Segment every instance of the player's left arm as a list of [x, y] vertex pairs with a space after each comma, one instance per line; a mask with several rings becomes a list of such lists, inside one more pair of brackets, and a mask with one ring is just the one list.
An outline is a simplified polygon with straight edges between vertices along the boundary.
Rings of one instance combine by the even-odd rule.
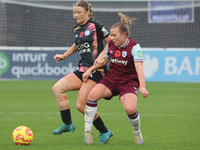
[[141, 48], [139, 44], [136, 44], [132, 49], [132, 53], [134, 60], [136, 71], [137, 72], [140, 85], [140, 91], [143, 95], [143, 96], [145, 99], [148, 95], [149, 94], [145, 87], [145, 78], [143, 68], [143, 57]]
[[107, 44], [111, 39], [110, 33], [109, 33], [103, 24], [97, 21], [96, 28], [98, 34], [101, 38], [103, 40], [106, 42], [106, 46], [104, 48], [95, 61], [94, 64], [98, 63], [100, 64], [102, 63], [103, 65], [104, 61], [104, 57], [106, 50]]
[[135, 65], [138, 76], [139, 81], [140, 85], [140, 92], [142, 93], [144, 98], [146, 98], [148, 95], [149, 94], [145, 87], [145, 78], [143, 70], [143, 62], [139, 61], [134, 63], [136, 64]]

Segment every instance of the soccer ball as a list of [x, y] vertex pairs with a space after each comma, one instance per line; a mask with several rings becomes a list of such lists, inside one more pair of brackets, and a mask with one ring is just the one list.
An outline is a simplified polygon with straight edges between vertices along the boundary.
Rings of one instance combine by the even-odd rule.
[[33, 138], [33, 133], [30, 128], [29, 128], [25, 126], [20, 126], [16, 128], [15, 128], [13, 132], [12, 131], [12, 136], [13, 142], [17, 145], [28, 145], [32, 142]]

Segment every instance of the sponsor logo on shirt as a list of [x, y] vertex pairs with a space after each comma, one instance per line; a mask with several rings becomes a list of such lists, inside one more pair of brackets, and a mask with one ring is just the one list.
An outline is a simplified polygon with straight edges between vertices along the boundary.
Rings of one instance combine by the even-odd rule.
[[87, 42], [79, 44], [78, 43], [77, 47], [79, 51], [79, 54], [82, 54], [86, 52], [91, 52], [90, 46], [91, 45]]
[[142, 57], [142, 51], [140, 49], [137, 53], [138, 58], [139, 57]]
[[110, 33], [104, 28], [106, 27], [102, 27], [101, 31], [103, 32], [103, 36], [105, 36]]
[[112, 64], [113, 63], [117, 63], [125, 65], [127, 65], [128, 61], [129, 60], [124, 61], [126, 60], [113, 59], [111, 59]]

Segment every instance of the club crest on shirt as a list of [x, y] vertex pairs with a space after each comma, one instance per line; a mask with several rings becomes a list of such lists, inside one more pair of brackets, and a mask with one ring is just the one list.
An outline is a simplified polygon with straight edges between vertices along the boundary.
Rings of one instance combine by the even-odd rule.
[[86, 35], [84, 36], [86, 36], [90, 35], [90, 31], [88, 30], [86, 30], [84, 34]]
[[127, 56], [127, 52], [125, 51], [124, 52], [123, 50], [122, 55], [124, 58]]

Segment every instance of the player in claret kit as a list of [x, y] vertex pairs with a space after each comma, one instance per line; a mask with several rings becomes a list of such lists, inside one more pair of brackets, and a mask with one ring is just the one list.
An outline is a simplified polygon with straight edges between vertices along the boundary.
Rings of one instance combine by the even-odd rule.
[[[72, 122], [69, 101], [65, 93], [65, 92], [79, 90], [77, 101], [77, 109], [84, 115], [85, 106], [87, 101], [87, 97], [90, 91], [105, 75], [107, 67], [103, 66], [96, 71], [93, 75], [87, 82], [82, 82], [82, 75], [87, 69], [93, 65], [94, 61], [100, 54], [104, 50], [103, 41], [107, 42], [111, 39], [109, 33], [105, 28], [103, 24], [98, 21], [94, 19], [92, 11], [91, 6], [87, 1], [81, 0], [74, 4], [74, 16], [77, 22], [77, 24], [74, 28], [75, 39], [75, 43], [63, 54], [55, 54], [54, 59], [58, 62], [67, 58], [71, 55], [78, 51], [80, 56], [79, 69], [76, 71], [67, 75], [61, 79], [53, 86], [52, 91], [54, 95], [55, 99], [60, 110], [61, 116], [63, 123], [57, 130], [53, 130], [53, 134], [61, 134], [64, 132], [74, 132], [75, 128], [74, 124]], [[99, 130], [101, 137], [100, 143], [105, 143], [106, 139], [106, 135], [110, 133], [110, 132], [104, 124], [99, 115], [97, 113], [94, 119], [94, 126]]]
[[[131, 18], [119, 12], [119, 16], [121, 17], [121, 21], [113, 25], [110, 30], [111, 38], [112, 40], [108, 42], [108, 45], [105, 54], [104, 59], [104, 64], [100, 63], [95, 64], [83, 74], [83, 81], [87, 81], [88, 77], [98, 68], [106, 64], [110, 59], [109, 71], [106, 77], [99, 82], [91, 91], [88, 96], [88, 98], [85, 110], [85, 139], [86, 143], [91, 140], [92, 140], [92, 136], [91, 132], [92, 128], [92, 123], [97, 110], [97, 101], [103, 98], [110, 99], [114, 96], [119, 95], [125, 111], [132, 126], [135, 138], [135, 144], [142, 144], [143, 140], [140, 128], [140, 118], [139, 114], [137, 110], [137, 90], [140, 85], [140, 91], [145, 99], [149, 94], [145, 87], [145, 79], [143, 69], [143, 57], [140, 45], [132, 39], [128, 37], [129, 33], [129, 29], [132, 22], [135, 18]], [[108, 136], [108, 140], [109, 139], [112, 135]]]

